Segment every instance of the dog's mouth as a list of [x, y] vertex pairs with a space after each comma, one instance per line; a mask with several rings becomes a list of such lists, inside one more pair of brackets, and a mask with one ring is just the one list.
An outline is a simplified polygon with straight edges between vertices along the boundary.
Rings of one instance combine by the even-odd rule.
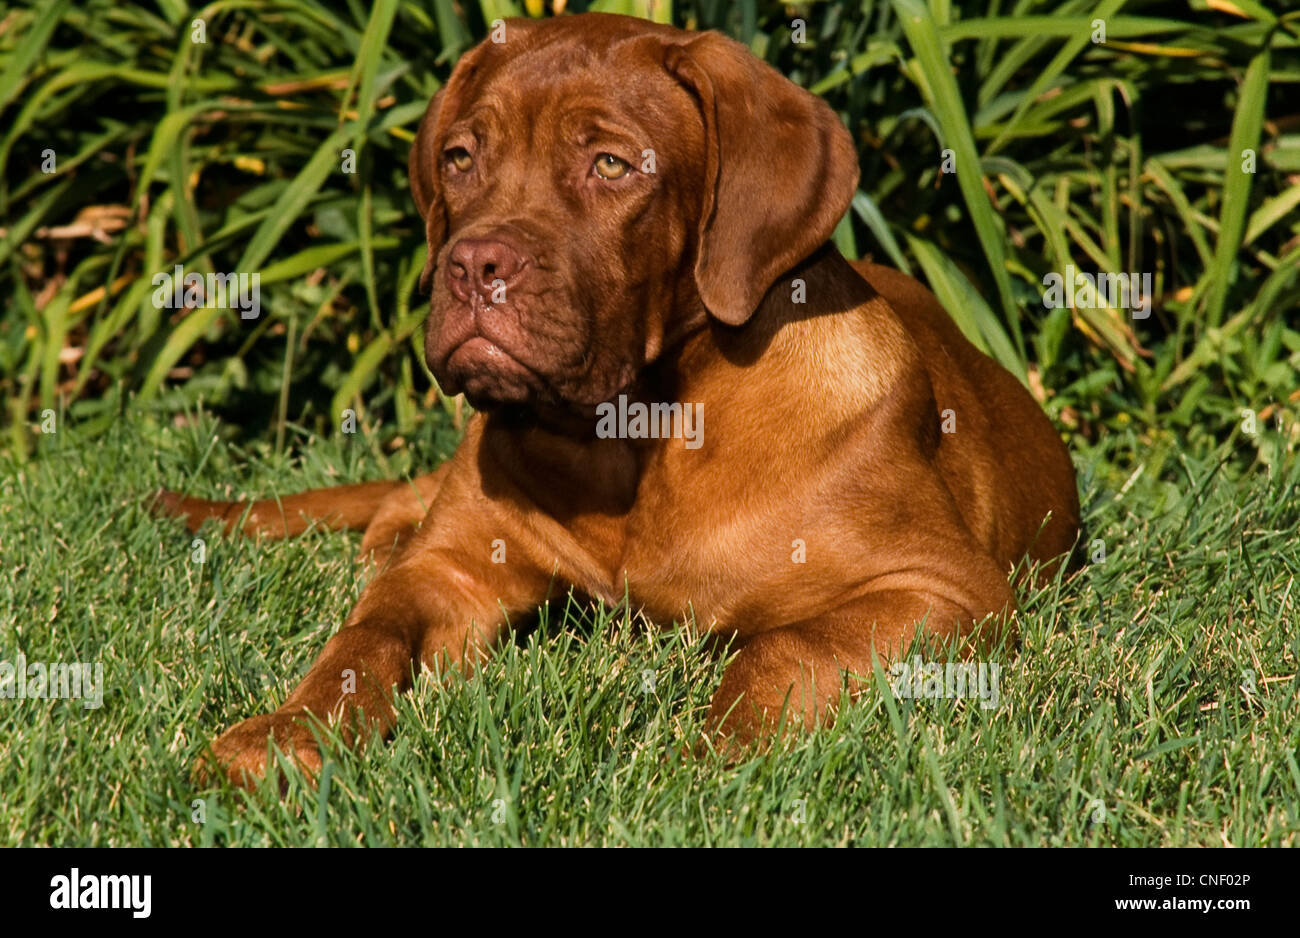
[[542, 420], [594, 424], [595, 406], [637, 377], [633, 366], [617, 367], [589, 348], [575, 310], [529, 301], [537, 298], [523, 294], [508, 305], [492, 305], [476, 294], [466, 302], [435, 294], [426, 328], [426, 360], [444, 393], [462, 393], [476, 410], [489, 410], [504, 406], [518, 407]]
[[480, 334], [475, 334], [456, 345], [446, 357], [442, 366], [434, 370], [446, 390], [451, 393], [463, 392], [471, 405], [478, 409], [485, 409], [495, 405], [525, 403], [536, 398], [544, 386], [535, 373], [499, 344]]

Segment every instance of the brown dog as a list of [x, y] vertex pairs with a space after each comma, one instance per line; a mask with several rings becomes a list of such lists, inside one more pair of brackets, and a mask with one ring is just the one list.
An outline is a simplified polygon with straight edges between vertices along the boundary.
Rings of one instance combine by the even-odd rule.
[[426, 343], [428, 362], [446, 392], [463, 392], [478, 410], [456, 454], [435, 472], [410, 482], [349, 486], [247, 505], [166, 496], [165, 505], [196, 528], [205, 518], [276, 536], [297, 533], [313, 522], [365, 530], [362, 552], [384, 562], [347, 621], [282, 708], [230, 728], [212, 747], [232, 779], [264, 773], [268, 733], [309, 770], [321, 765], [307, 714], [358, 730], [358, 707], [381, 732], [392, 722], [391, 694], [410, 685], [414, 666], [472, 663], [550, 596], [572, 589], [613, 604], [625, 596], [661, 623], [686, 614], [739, 649], [714, 697], [709, 722], [721, 741], [746, 741], [773, 729], [783, 712], [808, 725], [827, 716], [850, 675], [871, 675], [873, 651], [888, 661], [918, 633], [983, 641], [996, 635], [1015, 606], [1007, 575], [1025, 555], [1051, 569], [1077, 537], [1078, 505], [1072, 462], [1048, 420], [1015, 379], [969, 344], [928, 291], [905, 275], [867, 263], [850, 264], [826, 242], [857, 189], [858, 165], [851, 137], [828, 107], [726, 38], [593, 13], [545, 21], [508, 21], [503, 43], [485, 42], [467, 54], [427, 110], [410, 157], [410, 180], [430, 245], [423, 283], [433, 291]]

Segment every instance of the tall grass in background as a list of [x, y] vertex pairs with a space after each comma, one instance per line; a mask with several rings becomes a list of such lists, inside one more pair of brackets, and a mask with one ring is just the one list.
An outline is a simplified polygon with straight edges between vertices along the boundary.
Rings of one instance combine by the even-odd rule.
[[[694, 29], [721, 29], [827, 100], [843, 117], [862, 153], [862, 187], [835, 238], [848, 254], [870, 253], [926, 280], [968, 336], [1022, 379], [1083, 447], [1108, 428], [1125, 428], [1156, 473], [1168, 453], [1235, 442], [1242, 462], [1274, 461], [1300, 443], [1300, 13], [1254, 0], [971, 0], [866, 0], [792, 5], [726, 0], [533, 3], [375, 0], [123, 4], [112, 0], [50, 0], [0, 14], [0, 396], [4, 397], [5, 451], [25, 459], [46, 410], [95, 434], [130, 405], [166, 418], [204, 402], [249, 436], [293, 426], [335, 433], [344, 407], [403, 436], [455, 402], [444, 400], [423, 365], [420, 329], [427, 301], [415, 293], [425, 247], [404, 171], [418, 117], [459, 56], [497, 17], [595, 10], [635, 13]], [[155, 308], [151, 277], [180, 263], [188, 271], [260, 272], [263, 315], [247, 322], [230, 310]], [[1042, 276], [1071, 267], [1092, 272], [1153, 274], [1153, 314], [1142, 321], [1118, 309], [1044, 309]], [[1239, 433], [1244, 408], [1260, 415], [1260, 434]], [[344, 150], [355, 154], [355, 173], [343, 172]], [[193, 42], [195, 19], [204, 22], [206, 42]]]

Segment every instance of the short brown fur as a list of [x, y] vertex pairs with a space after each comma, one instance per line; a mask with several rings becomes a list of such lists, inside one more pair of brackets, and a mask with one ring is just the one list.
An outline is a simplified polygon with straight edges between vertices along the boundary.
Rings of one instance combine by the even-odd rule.
[[[569, 588], [614, 604], [624, 597], [663, 624], [688, 615], [738, 651], [713, 698], [709, 730], [723, 746], [768, 736], [782, 711], [804, 726], [828, 718], [849, 674], [871, 674], [873, 652], [887, 661], [913, 641], [921, 620], [929, 636], [963, 639], [970, 650], [999, 637], [1015, 606], [1007, 574], [1026, 557], [1050, 573], [1075, 542], [1079, 513], [1072, 462], [1051, 424], [1019, 382], [968, 342], [926, 288], [900, 272], [844, 258], [826, 242], [856, 189], [858, 169], [851, 138], [830, 109], [728, 40], [611, 16], [584, 15], [543, 22], [508, 21], [506, 43], [471, 50], [429, 108], [411, 155], [411, 184], [429, 239], [428, 361], [446, 391], [463, 391], [479, 409], [452, 459], [414, 482], [350, 485], [255, 503], [214, 503], [167, 493], [159, 504], [195, 529], [207, 518], [268, 535], [293, 535], [312, 524], [365, 530], [361, 549], [376, 571], [355, 609], [283, 707], [228, 729], [212, 746], [214, 760], [237, 783], [264, 774], [267, 734], [310, 771], [321, 762], [306, 716], [337, 720], [351, 737], [359, 707], [377, 731], [392, 727], [391, 693], [409, 687], [414, 667], [478, 662], [518, 619]], [[596, 405], [622, 394], [632, 401], [702, 403], [704, 445], [690, 450], [681, 439], [602, 439], [595, 436]], [[608, 151], [630, 171], [614, 180], [589, 171]], [[355, 693], [342, 689], [345, 669], [357, 673]], [[646, 149], [655, 151], [655, 172], [642, 171]]]

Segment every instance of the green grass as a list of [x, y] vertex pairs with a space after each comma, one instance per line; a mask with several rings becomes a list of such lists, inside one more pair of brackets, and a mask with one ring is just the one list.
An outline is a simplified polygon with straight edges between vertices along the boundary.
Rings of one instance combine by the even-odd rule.
[[331, 743], [319, 790], [289, 769], [289, 793], [193, 787], [188, 773], [206, 739], [285, 698], [361, 590], [354, 535], [315, 533], [291, 542], [259, 542], [205, 531], [206, 564], [193, 563], [191, 538], [178, 523], [149, 517], [139, 496], [164, 483], [203, 494], [264, 493], [403, 472], [445, 454], [456, 436], [443, 422], [392, 456], [372, 432], [343, 442], [296, 437], [298, 458], [277, 457], [270, 443], [238, 451], [206, 415], [176, 429], [134, 411], [93, 440], [70, 428], [44, 438], [35, 463], [0, 465], [0, 538], [8, 572], [0, 583], [0, 659], [103, 662], [107, 687], [102, 708], [88, 711], [75, 701], [0, 701], [0, 843], [69, 845], [850, 844], [866, 845], [1295, 845], [1300, 839], [1297, 682], [1300, 467], [1294, 460], [1232, 478], [1232, 459], [1181, 457], [1167, 473], [1112, 469], [1109, 450], [1133, 447], [1132, 438], [1078, 453], [1091, 537], [1105, 541], [1105, 558], [1066, 583], [1026, 597], [1021, 649], [1002, 656], [1001, 706], [988, 712], [972, 702], [895, 700], [874, 688], [829, 728], [734, 766], [678, 755], [697, 736], [722, 667], [686, 629], [657, 630], [623, 609], [591, 609], [555, 600], [527, 640], [500, 648], [479, 678], [441, 686], [425, 680], [402, 701], [395, 738], [357, 753]]
[[[304, 0], [259, 5], [218, 0], [191, 11], [180, 0], [47, 2], [0, 15], [0, 379], [2, 447], [22, 459], [36, 442], [31, 428], [43, 410], [64, 408], [88, 433], [105, 431], [115, 417], [104, 396], [129, 391], [166, 414], [204, 402], [225, 418], [283, 438], [290, 422], [325, 433], [348, 407], [414, 434], [439, 395], [419, 353], [422, 302], [412, 294], [424, 260], [423, 227], [406, 190], [406, 157], [419, 116], [460, 55], [498, 15], [543, 14], [540, 0]], [[852, 133], [861, 157], [861, 188], [835, 238], [848, 255], [870, 254], [925, 278], [972, 340], [1032, 386], [1053, 416], [1088, 443], [1134, 419], [1148, 430], [1136, 449], [1170, 428], [1191, 440], [1229, 433], [1242, 408], [1278, 408], [1300, 423], [1300, 335], [1288, 313], [1300, 305], [1300, 112], [1296, 112], [1300, 10], [1274, 12], [1246, 0], [1214, 10], [1201, 0], [838, 0], [792, 6], [767, 0], [571, 0], [565, 8], [641, 13], [693, 29], [720, 29], [829, 102]], [[188, 271], [260, 273], [263, 313], [254, 323], [228, 310], [159, 311], [149, 302], [152, 275], [179, 264]], [[1070, 267], [1091, 272], [1152, 274], [1155, 297], [1149, 320], [1112, 308], [1044, 309], [1043, 275]], [[117, 228], [59, 238], [93, 204], [117, 211]], [[206, 23], [205, 43], [192, 41], [195, 17]], [[804, 42], [795, 41], [794, 17], [805, 20]], [[42, 172], [48, 150], [57, 156], [56, 172]]]
[[[317, 533], [285, 544], [204, 535], [205, 564], [181, 526], [147, 516], [139, 499], [161, 484], [217, 498], [424, 472], [455, 446], [461, 403], [443, 396], [421, 362], [423, 230], [406, 189], [406, 155], [425, 102], [496, 15], [543, 14], [540, 0], [294, 0], [272, 4], [41, 0], [0, 12], [0, 568], [0, 660], [102, 662], [108, 683], [104, 706], [0, 699], [0, 842], [35, 844], [1119, 844], [1296, 844], [1300, 821], [1296, 574], [1300, 567], [1300, 330], [1300, 131], [1300, 11], [1248, 0], [1212, 7], [1198, 0], [836, 0], [790, 7], [770, 0], [571, 0], [567, 7], [642, 13], [691, 28], [720, 28], [831, 104], [856, 139], [862, 184], [834, 239], [849, 256], [870, 253], [926, 280], [970, 339], [1023, 379], [1067, 437], [1080, 467], [1088, 521], [1106, 556], [1068, 583], [1024, 599], [1023, 645], [1003, 658], [1002, 705], [992, 712], [958, 701], [895, 701], [875, 688], [831, 728], [734, 767], [677, 756], [698, 734], [721, 669], [689, 629], [661, 631], [623, 609], [590, 609], [555, 599], [528, 640], [502, 648], [479, 681], [420, 687], [405, 699], [395, 739], [359, 753], [327, 744], [328, 772], [318, 790], [291, 773], [288, 794], [193, 788], [189, 768], [214, 733], [283, 699], [360, 593], [355, 536]], [[154, 271], [258, 272], [264, 313], [250, 323], [228, 310], [158, 310], [149, 300]], [[1044, 309], [1042, 276], [1066, 269], [1152, 273], [1157, 297], [1145, 321], [1113, 309]], [[358, 435], [337, 432], [343, 407], [360, 414]], [[205, 19], [207, 42], [191, 42], [193, 17]], [[807, 42], [795, 42], [792, 15], [806, 19]]]

